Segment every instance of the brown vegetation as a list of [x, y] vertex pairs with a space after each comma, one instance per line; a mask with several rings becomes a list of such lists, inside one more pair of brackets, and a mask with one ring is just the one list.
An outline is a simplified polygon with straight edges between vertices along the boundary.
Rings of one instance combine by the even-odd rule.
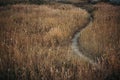
[[[120, 7], [120, 6], [114, 6], [109, 4], [102, 3], [95, 5], [96, 11], [93, 12], [94, 18], [94, 20], [92, 25], [90, 25], [84, 29], [81, 33], [80, 40], [79, 39], [80, 47], [81, 48], [83, 48], [85, 50], [91, 55], [95, 57], [97, 56], [98, 57], [102, 56], [103, 62], [106, 65], [109, 72], [111, 75], [111, 73], [118, 74], [120, 70], [119, 71], [120, 67], [120, 9], [119, 11]], [[120, 75], [119, 73], [118, 77]], [[117, 80], [119, 79], [114, 79]]]
[[87, 22], [88, 18], [88, 13], [85, 11], [70, 5], [58, 5], [57, 8], [55, 6], [49, 5], [42, 5], [38, 6], [34, 5], [24, 5], [20, 4], [22, 5], [15, 5], [11, 6], [3, 7], [0, 8], [0, 38], [0, 79], [3, 80], [7, 80], [5, 79], [12, 80], [77, 80], [81, 79], [88, 80], [91, 75], [92, 77], [89, 79], [93, 80], [94, 78], [98, 76], [93, 76], [95, 71], [96, 71], [93, 66], [92, 68], [88, 63], [83, 60], [78, 59], [77, 57], [72, 54], [72, 51], [70, 46], [70, 42], [73, 35], [78, 28], [80, 28]]
[[[68, 4], [52, 3], [54, 4], [46, 5], [39, 5], [19, 4], [8, 6], [0, 7], [0, 80], [103, 80], [109, 78], [108, 73], [110, 73], [114, 71], [106, 70], [100, 70], [86, 62], [86, 61], [82, 60], [78, 57], [74, 55], [72, 50], [71, 49], [71, 40], [75, 32], [82, 28], [84, 24], [88, 21], [89, 14], [86, 11]], [[113, 62], [116, 61], [115, 56], [111, 54], [112, 55], [106, 56], [106, 54], [104, 60], [110, 58], [111, 58], [111, 63], [115, 63]], [[114, 68], [118, 69], [117, 65], [112, 64]], [[115, 51], [112, 53], [116, 53]], [[110, 70], [114, 70], [116, 69], [112, 69]]]

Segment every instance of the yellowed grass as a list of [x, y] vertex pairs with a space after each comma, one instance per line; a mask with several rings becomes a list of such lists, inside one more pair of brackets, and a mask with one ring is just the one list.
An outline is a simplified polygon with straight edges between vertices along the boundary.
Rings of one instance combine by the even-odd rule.
[[104, 62], [106, 66], [109, 66], [110, 70], [109, 68], [109, 72], [110, 74], [113, 72], [110, 72], [111, 70], [115, 71], [117, 71], [114, 73], [117, 73], [119, 69], [120, 63], [120, 59], [119, 61], [120, 55], [119, 57], [120, 50], [119, 52], [120, 44], [120, 22], [119, 24], [120, 18], [120, 10], [119, 12], [120, 6], [114, 6], [109, 4], [101, 3], [96, 5], [95, 4], [96, 11], [94, 11], [94, 19], [93, 24], [89, 26], [85, 29], [82, 31], [81, 36], [79, 42], [81, 47], [83, 47], [83, 48], [94, 56], [104, 56], [103, 58], [107, 60], [102, 62]]
[[[46, 5], [39, 5], [41, 6], [33, 5], [24, 5], [20, 4], [22, 5], [14, 5], [1, 8], [0, 17], [0, 76], [1, 80], [9, 79], [14, 80], [66, 80], [80, 80], [78, 79], [91, 80], [96, 79], [97, 75], [95, 77], [94, 75], [95, 71], [96, 71], [94, 67], [91, 67], [91, 65], [83, 60], [80, 60], [77, 56], [73, 55], [73, 53], [70, 46], [71, 44], [71, 39], [76, 30], [80, 28], [87, 22], [88, 18], [88, 13], [85, 11], [80, 9], [73, 6], [68, 7], [70, 6], [65, 7], [67, 5], [62, 5], [58, 5], [58, 8], [54, 8], [54, 6]], [[63, 10], [62, 8], [64, 6]]]
[[[106, 79], [106, 74], [113, 72], [109, 70], [108, 71], [106, 70], [102, 71], [97, 69], [88, 63], [73, 54], [73, 52], [70, 46], [71, 46], [71, 40], [75, 32], [83, 26], [87, 21], [89, 16], [87, 12], [86, 11], [79, 8], [77, 8], [72, 5], [68, 5], [55, 3], [56, 4], [44, 5], [31, 5], [25, 4], [27, 5], [19, 4], [9, 6], [1, 7], [0, 8], [0, 80], [7, 80], [5, 79], [12, 80], [104, 80], [105, 77]], [[111, 53], [112, 56], [108, 55], [111, 57], [105, 56], [106, 59], [111, 58], [112, 58], [110, 62], [114, 63], [116, 60], [112, 54]], [[117, 69], [116, 66], [120, 66], [118, 65], [113, 66]]]

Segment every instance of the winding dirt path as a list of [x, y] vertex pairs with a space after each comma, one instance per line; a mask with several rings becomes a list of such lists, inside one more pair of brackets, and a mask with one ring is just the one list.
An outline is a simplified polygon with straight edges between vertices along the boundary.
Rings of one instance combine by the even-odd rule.
[[74, 50], [75, 55], [76, 54], [81, 58], [88, 62], [94, 66], [99, 66], [98, 63], [87, 56], [84, 55], [82, 51], [80, 51], [79, 47], [78, 43], [79, 44], [78, 42], [80, 35], [81, 32], [83, 30], [87, 27], [92, 25], [93, 18], [91, 14], [92, 13], [90, 13], [85, 9], [89, 14], [90, 18], [89, 16], [89, 20], [83, 27], [83, 29], [79, 29], [81, 30], [78, 32], [77, 31], [72, 40], [72, 47], [71, 45], [73, 52]]

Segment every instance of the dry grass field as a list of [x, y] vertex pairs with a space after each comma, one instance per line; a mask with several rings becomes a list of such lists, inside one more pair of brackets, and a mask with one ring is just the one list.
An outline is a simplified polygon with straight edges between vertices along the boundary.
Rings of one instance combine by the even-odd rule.
[[[112, 74], [117, 74], [119, 77], [120, 69], [120, 6], [115, 6], [110, 4], [100, 3], [95, 5], [96, 11], [93, 12], [94, 18], [93, 24], [85, 28], [81, 33], [80, 40], [79, 38], [80, 48], [82, 48], [91, 55], [95, 57], [98, 56], [96, 57], [100, 57], [102, 56], [103, 61], [110, 71], [109, 72], [110, 74], [114, 73]], [[118, 79], [113, 79], [116, 80], [120, 80]]]
[[[113, 75], [115, 74], [119, 67], [119, 63], [116, 56], [117, 54], [115, 49], [117, 49], [118, 48], [117, 43], [111, 43], [111, 47], [106, 46], [114, 39], [116, 40], [118, 39], [119, 31], [118, 27], [119, 12], [115, 14], [115, 11], [119, 11], [119, 7], [115, 7], [110, 5], [104, 4], [98, 4], [94, 6], [98, 9], [98, 10], [94, 12], [94, 16], [95, 22], [94, 20], [93, 25], [99, 25], [94, 27], [94, 29], [98, 32], [94, 38], [91, 33], [93, 28], [89, 30], [87, 28], [82, 32], [80, 41], [82, 42], [82, 47], [88, 48], [86, 50], [90, 50], [95, 52], [95, 56], [97, 52], [97, 50], [96, 49], [101, 40], [105, 40], [99, 38], [105, 38], [102, 36], [106, 36], [105, 41], [107, 40], [109, 42], [104, 42], [105, 48], [100, 49], [102, 50], [98, 50], [103, 52], [102, 49], [106, 49], [106, 55], [103, 56], [103, 61], [101, 64], [104, 69], [98, 69], [94, 66], [76, 56], [71, 48], [71, 41], [75, 33], [85, 25], [88, 21], [90, 15], [84, 10], [69, 4], [56, 3], [48, 4], [40, 4], [42, 5], [30, 4], [26, 3], [24, 4], [17, 4], [4, 6], [0, 6], [0, 80], [110, 80], [109, 78], [113, 78], [112, 80], [117, 80], [116, 75], [117, 74]], [[99, 16], [109, 16], [107, 12], [110, 11], [110, 15], [113, 15], [112, 21], [106, 20], [103, 18]], [[114, 34], [112, 38], [108, 40], [109, 36], [111, 31], [113, 31], [111, 34], [115, 33]], [[105, 61], [109, 61], [110, 68], [109, 69]], [[114, 49], [109, 55], [109, 48]], [[90, 39], [94, 39], [94, 43], [91, 44]], [[116, 48], [112, 48], [113, 45], [116, 45]], [[103, 21], [107, 21], [107, 23], [105, 22], [103, 26]], [[103, 28], [98, 26], [101, 26], [102, 23], [103, 27]], [[113, 23], [115, 27], [112, 27]], [[98, 21], [101, 19], [102, 22]], [[91, 47], [92, 45], [92, 50], [90, 49]], [[105, 19], [109, 19], [110, 18], [105, 18]], [[104, 32], [104, 35], [101, 34]], [[87, 41], [87, 45], [86, 43], [85, 41]], [[99, 41], [98, 43], [95, 41]], [[102, 8], [105, 7], [106, 5], [106, 8]], [[17, 0], [12, 1], [13, 2]], [[34, 0], [37, 1], [39, 0]], [[110, 10], [112, 9], [113, 11]], [[103, 12], [100, 11], [102, 10]], [[117, 20], [117, 25], [116, 23]], [[105, 26], [108, 25], [110, 26]]]
[[[95, 77], [101, 77], [98, 75], [94, 76], [94, 72], [96, 72], [97, 71], [93, 67], [83, 60], [81, 60], [74, 55], [70, 47], [71, 43], [70, 44], [73, 35], [76, 31], [77, 29], [82, 28], [82, 27], [87, 21], [89, 16], [87, 12], [86, 11], [79, 8], [77, 8], [71, 5], [65, 5], [61, 4], [55, 5], [29, 5], [17, 4], [15, 5], [8, 6], [2, 7], [0, 7], [0, 80], [77, 80], [82, 79], [86, 80], [90, 79], [92, 80], [97, 78]], [[90, 78], [88, 77], [93, 76]]]

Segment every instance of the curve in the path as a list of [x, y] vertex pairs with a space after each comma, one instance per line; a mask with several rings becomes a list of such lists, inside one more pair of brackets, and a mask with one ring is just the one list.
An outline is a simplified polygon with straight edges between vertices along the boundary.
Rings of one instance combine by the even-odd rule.
[[81, 29], [78, 33], [77, 31], [72, 40], [72, 48], [75, 54], [76, 54], [81, 58], [93, 65], [96, 66], [98, 66], [97, 62], [93, 60], [87, 56], [84, 55], [82, 51], [79, 50], [79, 46], [78, 43], [79, 45], [78, 41], [80, 36], [81, 31], [83, 30], [88, 26], [92, 25], [93, 18], [92, 17], [91, 13], [90, 13], [86, 10], [89, 14], [90, 18], [89, 16], [89, 20], [88, 23], [85, 24], [83, 28], [84, 29]]

